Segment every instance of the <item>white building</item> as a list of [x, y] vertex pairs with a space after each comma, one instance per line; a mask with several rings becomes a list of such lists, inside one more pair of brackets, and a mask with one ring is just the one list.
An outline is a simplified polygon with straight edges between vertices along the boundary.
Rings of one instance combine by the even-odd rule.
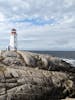
[[10, 43], [8, 49], [9, 50], [17, 50], [17, 36], [16, 29], [12, 29], [12, 30], [10, 34]]

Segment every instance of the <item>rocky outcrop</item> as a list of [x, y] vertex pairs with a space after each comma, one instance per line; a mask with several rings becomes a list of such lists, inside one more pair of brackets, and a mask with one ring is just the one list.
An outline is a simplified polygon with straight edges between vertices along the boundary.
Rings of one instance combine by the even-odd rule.
[[65, 97], [75, 98], [75, 71], [74, 67], [73, 67], [68, 63], [56, 57], [54, 57], [47, 55], [42, 55], [34, 53], [19, 51], [15, 52], [11, 51], [2, 51], [0, 57], [0, 100], [59, 100], [67, 98]]
[[18, 70], [18, 66], [15, 66], [15, 68], [0, 67], [0, 100], [5, 100], [4, 98], [8, 98], [6, 100], [43, 100], [41, 99], [46, 100], [50, 100], [50, 98], [54, 100], [57, 100], [61, 98], [65, 98], [67, 96], [75, 95], [74, 93], [75, 87], [74, 89], [75, 85], [74, 83], [71, 79], [72, 76], [69, 76], [68, 74], [61, 72], [55, 72], [51, 71], [50, 73], [50, 71], [38, 70], [31, 68], [23, 67], [22, 69], [21, 66]]
[[10, 51], [4, 51], [3, 53], [2, 51], [0, 58], [2, 58], [1, 61], [1, 63], [7, 66], [11, 66], [9, 65], [13, 66], [17, 66], [15, 65], [20, 66], [24, 66], [25, 64], [23, 60], [21, 55], [16, 52]]
[[23, 52], [19, 51], [17, 52], [22, 56], [26, 66], [29, 66], [33, 68], [34, 67], [35, 68], [47, 70], [52, 71], [64, 71], [62, 72], [66, 71], [64, 72], [70, 72], [75, 73], [75, 68], [73, 67], [68, 63], [57, 57], [54, 57], [49, 55], [39, 54], [28, 52], [21, 51]]

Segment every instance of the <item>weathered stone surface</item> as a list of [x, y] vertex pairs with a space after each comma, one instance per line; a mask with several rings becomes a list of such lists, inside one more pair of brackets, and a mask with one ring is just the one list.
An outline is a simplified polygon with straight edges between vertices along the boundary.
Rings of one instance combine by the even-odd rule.
[[26, 64], [26, 66], [28, 66], [33, 67], [33, 66], [37, 68], [46, 70], [55, 71], [61, 71], [65, 72], [63, 71], [71, 72], [75, 72], [75, 68], [73, 67], [68, 63], [59, 58], [50, 56], [48, 55], [46, 55], [42, 54], [44, 55], [39, 54], [26, 52], [22, 51], [23, 52], [19, 51], [18, 50], [19, 55], [20, 53], [24, 59], [24, 60]]
[[17, 65], [18, 66], [24, 66], [25, 64], [25, 62], [23, 60], [21, 55], [16, 52], [10, 51], [4, 51], [3, 53], [2, 51], [1, 58], [4, 58], [1, 60], [4, 65], [11, 66], [9, 65], [13, 66]]
[[[38, 70], [31, 68], [21, 68], [20, 66], [19, 70], [17, 65], [15, 69], [11, 68], [7, 68], [4, 70], [0, 70], [0, 73], [4, 72], [3, 73], [3, 74], [4, 75], [0, 74], [0, 77], [5, 76], [1, 79], [0, 80], [0, 98], [5, 98], [4, 97], [6, 93], [7, 95], [8, 100], [21, 100], [19, 99], [24, 100], [41, 100], [41, 99], [45, 100], [49, 100], [49, 98], [52, 98], [54, 100], [58, 100], [58, 99], [66, 97], [66, 96], [68, 92], [68, 96], [75, 95], [74, 92], [75, 94], [75, 85], [73, 80], [72, 80], [74, 76], [72, 75], [67, 74], [67, 73], [50, 71]], [[72, 79], [69, 78], [72, 77]], [[34, 95], [34, 99], [33, 97]], [[1, 99], [3, 100], [5, 99]]]
[[[75, 98], [75, 68], [71, 66], [71, 65], [60, 59], [56, 57], [54, 57], [47, 55], [42, 55], [34, 53], [20, 51], [16, 52], [10, 51], [3, 51], [2, 53], [1, 51], [0, 62], [0, 100], [56, 100], [65, 99], [66, 97], [71, 98], [71, 97]], [[14, 63], [17, 62], [19, 63]]]

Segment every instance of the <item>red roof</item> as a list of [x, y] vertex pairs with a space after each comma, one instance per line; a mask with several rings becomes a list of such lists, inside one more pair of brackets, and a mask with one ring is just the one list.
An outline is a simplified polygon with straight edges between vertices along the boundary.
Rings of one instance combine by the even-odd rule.
[[13, 28], [12, 31], [16, 31], [17, 30]]
[[16, 34], [16, 29], [13, 28], [11, 31], [11, 34]]

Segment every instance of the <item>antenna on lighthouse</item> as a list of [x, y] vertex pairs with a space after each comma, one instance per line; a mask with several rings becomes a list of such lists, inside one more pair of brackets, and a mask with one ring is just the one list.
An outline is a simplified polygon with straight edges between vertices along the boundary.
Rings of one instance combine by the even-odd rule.
[[9, 50], [13, 50], [13, 51], [17, 50], [17, 36], [16, 29], [13, 28], [11, 31], [10, 36], [10, 43], [8, 49]]

